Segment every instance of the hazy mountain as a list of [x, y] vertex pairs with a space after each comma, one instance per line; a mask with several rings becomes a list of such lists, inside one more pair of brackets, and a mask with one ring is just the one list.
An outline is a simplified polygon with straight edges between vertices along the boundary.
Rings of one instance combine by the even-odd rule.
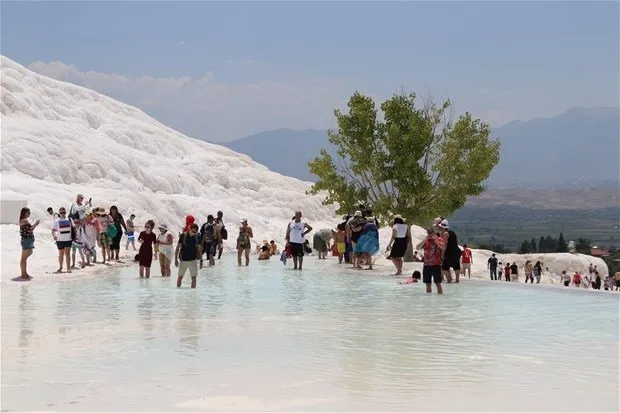
[[317, 178], [308, 171], [308, 162], [319, 155], [321, 148], [326, 148], [335, 156], [335, 148], [329, 143], [326, 131], [314, 130], [299, 131], [288, 129], [277, 129], [248, 136], [234, 141], [218, 143], [237, 152], [247, 154], [255, 161], [266, 166], [271, 170], [289, 176], [308, 181], [313, 181]]
[[[529, 188], [578, 187], [592, 186], [617, 188], [619, 176], [620, 132], [619, 108], [602, 107], [598, 108], [575, 108], [555, 117], [512, 122], [493, 130], [492, 135], [502, 141], [501, 160], [488, 181], [489, 187], [525, 187]], [[301, 179], [312, 181], [316, 178], [308, 172], [307, 162], [319, 154], [320, 148], [326, 148], [332, 153], [336, 152], [328, 140], [326, 131], [312, 130], [301, 131], [280, 129], [252, 135], [238, 140], [222, 144], [237, 152], [245, 153], [274, 171]]]
[[619, 108], [605, 107], [601, 108], [575, 108], [553, 118], [538, 118], [526, 122], [520, 121], [511, 122], [493, 131], [493, 135], [502, 141], [501, 160], [488, 181], [489, 186], [499, 186], [510, 187], [521, 186], [542, 188], [557, 185], [577, 187], [586, 185], [607, 186], [609, 179], [616, 185], [619, 178], [620, 132]]

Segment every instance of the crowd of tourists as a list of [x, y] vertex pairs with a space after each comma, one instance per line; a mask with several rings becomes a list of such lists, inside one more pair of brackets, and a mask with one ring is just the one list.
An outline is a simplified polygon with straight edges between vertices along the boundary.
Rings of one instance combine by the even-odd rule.
[[[207, 220], [200, 226], [192, 215], [185, 216], [185, 226], [175, 236], [164, 223], [157, 224], [152, 220], [147, 220], [139, 233], [134, 223], [136, 217], [132, 213], [126, 221], [115, 205], [105, 208], [92, 206], [92, 199], [87, 200], [79, 193], [70, 208], [60, 207], [56, 213], [51, 206], [47, 211], [53, 222], [51, 231], [58, 251], [58, 273], [67, 272], [99, 263], [108, 265], [112, 261], [120, 261], [121, 237], [126, 236], [125, 249], [136, 251], [135, 260], [139, 265], [139, 277], [149, 278], [153, 260], [158, 261], [162, 277], [170, 277], [172, 262], [178, 268], [177, 287], [181, 287], [184, 275], [189, 272], [191, 279], [191, 287], [195, 289], [198, 270], [203, 268], [205, 256], [208, 266], [213, 266], [223, 253], [223, 241], [228, 239], [228, 231], [224, 223], [223, 211], [207, 215]], [[296, 211], [285, 230], [285, 247], [280, 256], [282, 263], [292, 258], [294, 270], [303, 270], [304, 256], [315, 251], [319, 259], [325, 259], [329, 251], [338, 258], [339, 264], [348, 263], [355, 269], [373, 270], [373, 257], [379, 250], [379, 223], [370, 210], [360, 205], [360, 209], [345, 217], [334, 229], [322, 229], [314, 233], [312, 247], [306, 237], [313, 229], [303, 218], [301, 211]], [[423, 261], [422, 273], [415, 271], [405, 284], [418, 282], [421, 278], [430, 294], [435, 283], [437, 294], [443, 294], [442, 283], [460, 282], [460, 276], [471, 276], [473, 253], [467, 246], [459, 247], [456, 233], [450, 227], [448, 220], [438, 216], [427, 229], [427, 235], [417, 246], [413, 247], [410, 227], [400, 215], [395, 215], [391, 224], [391, 236], [386, 249], [387, 258], [391, 260], [396, 270], [395, 275], [403, 275], [404, 257], [408, 250], [422, 250], [420, 256], [414, 251], [414, 261]], [[20, 212], [19, 222], [22, 250], [20, 264], [22, 281], [32, 279], [27, 270], [27, 261], [34, 249], [34, 231], [40, 221], [29, 222], [30, 210], [24, 207]], [[567, 286], [572, 283], [578, 287], [591, 288], [620, 289], [620, 272], [602, 282], [597, 268], [591, 265], [588, 277], [577, 272], [572, 277], [563, 271], [561, 281]], [[236, 242], [237, 264], [249, 266], [254, 233], [246, 218], [240, 220]], [[515, 262], [503, 264], [493, 253], [487, 263], [491, 279], [518, 282], [520, 268]], [[541, 277], [547, 270], [539, 260], [534, 265], [529, 259], [522, 268], [526, 281], [540, 283]], [[265, 240], [255, 248], [259, 260], [267, 260], [280, 253], [275, 240]]]

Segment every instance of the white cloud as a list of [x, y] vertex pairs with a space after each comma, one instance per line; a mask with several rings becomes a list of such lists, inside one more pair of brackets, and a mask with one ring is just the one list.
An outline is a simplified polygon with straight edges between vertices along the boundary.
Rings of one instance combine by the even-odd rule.
[[352, 92], [345, 79], [298, 79], [294, 81], [276, 81], [268, 80], [257, 83], [219, 83], [212, 71], [198, 78], [186, 77], [161, 78], [146, 76], [132, 78], [120, 74], [89, 71], [84, 72], [71, 65], [60, 62], [36, 62], [29, 65], [30, 69], [45, 76], [86, 87], [140, 108], [163, 123], [192, 137], [218, 141], [225, 141], [261, 131], [278, 128], [325, 128], [333, 125], [333, 109], [340, 106]]

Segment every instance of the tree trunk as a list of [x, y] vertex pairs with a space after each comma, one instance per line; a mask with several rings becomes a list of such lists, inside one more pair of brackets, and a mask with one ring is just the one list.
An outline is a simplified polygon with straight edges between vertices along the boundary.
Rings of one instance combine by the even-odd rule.
[[[414, 256], [413, 241], [410, 237], [407, 247], [403, 260], [405, 261], [403, 262], [414, 262]], [[411, 234], [410, 225], [408, 225], [408, 233]]]

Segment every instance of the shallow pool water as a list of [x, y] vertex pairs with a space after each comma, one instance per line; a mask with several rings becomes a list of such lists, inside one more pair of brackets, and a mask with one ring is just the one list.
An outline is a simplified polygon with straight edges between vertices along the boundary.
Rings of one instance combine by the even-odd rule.
[[444, 296], [427, 295], [421, 285], [398, 286], [391, 267], [377, 267], [377, 271], [355, 271], [330, 259], [323, 262], [308, 256], [304, 271], [295, 271], [275, 260], [268, 262], [251, 261], [251, 267], [237, 267], [233, 257], [225, 257], [216, 267], [201, 271], [197, 290], [190, 289], [188, 276], [182, 289], [175, 288], [175, 277], [138, 280], [136, 268], [123, 269], [120, 273], [47, 282], [12, 285], [2, 288], [2, 410], [44, 410], [67, 411], [105, 410], [146, 411], [270, 410], [291, 411], [376, 410], [617, 411], [619, 398], [619, 294], [595, 294], [574, 289], [466, 280], [459, 285], [447, 285]]

